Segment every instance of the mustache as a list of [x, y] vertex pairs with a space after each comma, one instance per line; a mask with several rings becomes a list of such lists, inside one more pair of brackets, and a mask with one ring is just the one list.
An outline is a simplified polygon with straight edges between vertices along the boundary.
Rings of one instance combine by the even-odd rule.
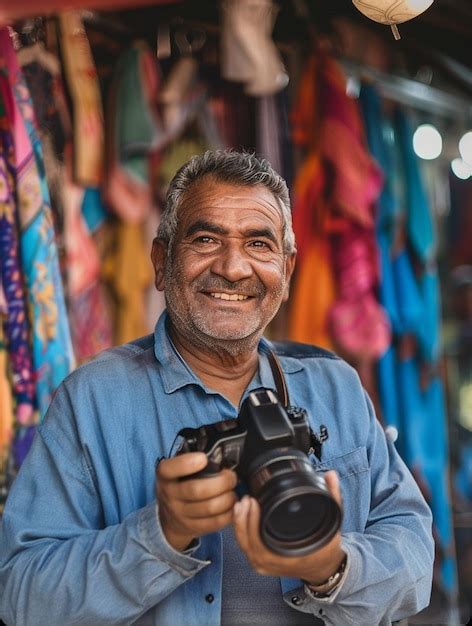
[[223, 277], [209, 277], [197, 280], [194, 285], [198, 291], [217, 291], [219, 290], [227, 292], [241, 293], [253, 297], [263, 297], [266, 293], [266, 289], [262, 283], [249, 280], [229, 281]]

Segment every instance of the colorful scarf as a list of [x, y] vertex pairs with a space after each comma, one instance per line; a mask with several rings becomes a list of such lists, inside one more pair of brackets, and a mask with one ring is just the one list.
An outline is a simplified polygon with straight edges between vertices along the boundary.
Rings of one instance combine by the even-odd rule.
[[54, 391], [73, 366], [73, 356], [59, 267], [48, 190], [44, 170], [41, 147], [36, 130], [36, 122], [30, 96], [18, 64], [7, 27], [0, 30], [0, 55], [5, 61], [10, 90], [13, 95], [12, 101], [13, 109], [8, 112], [15, 147], [16, 191], [21, 229], [20, 243], [22, 267], [26, 285], [32, 330], [33, 352], [37, 403], [41, 416], [45, 414]]
[[26, 303], [26, 298], [19, 247], [19, 221], [15, 195], [15, 156], [13, 140], [7, 116], [7, 107], [10, 111], [14, 109], [4, 67], [0, 74], [0, 280], [4, 302], [6, 307], [4, 324], [5, 342], [8, 349], [9, 360], [12, 371], [12, 385], [16, 403], [16, 416], [19, 424], [26, 424], [31, 420], [35, 403], [35, 389], [32, 357], [29, 340], [30, 336], [30, 328]]

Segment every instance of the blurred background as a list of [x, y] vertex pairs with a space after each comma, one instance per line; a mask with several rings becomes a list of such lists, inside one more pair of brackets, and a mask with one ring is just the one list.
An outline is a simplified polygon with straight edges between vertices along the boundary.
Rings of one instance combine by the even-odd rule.
[[472, 592], [472, 60], [472, 6], [469, 0], [241, 0], [15, 0], [0, 0], [0, 508], [56, 388], [70, 371], [104, 349], [151, 332], [165, 303], [153, 286], [150, 246], [158, 225], [168, 183], [178, 167], [193, 155], [213, 148], [247, 149], [267, 158], [289, 183], [299, 259], [289, 300], [269, 327], [268, 336], [316, 344], [335, 351], [355, 367], [375, 403], [378, 418], [412, 471], [432, 509], [437, 549], [433, 597], [430, 607], [409, 622], [413, 624], [466, 624], [471, 616]]

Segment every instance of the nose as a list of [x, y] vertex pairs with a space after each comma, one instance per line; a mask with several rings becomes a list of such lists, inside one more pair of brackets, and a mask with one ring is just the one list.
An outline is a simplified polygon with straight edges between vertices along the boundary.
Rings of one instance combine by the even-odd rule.
[[211, 268], [212, 273], [216, 274], [223, 277], [230, 282], [234, 282], [242, 280], [252, 276], [253, 270], [250, 261], [244, 251], [237, 242], [230, 242], [225, 244], [216, 256], [213, 261]]

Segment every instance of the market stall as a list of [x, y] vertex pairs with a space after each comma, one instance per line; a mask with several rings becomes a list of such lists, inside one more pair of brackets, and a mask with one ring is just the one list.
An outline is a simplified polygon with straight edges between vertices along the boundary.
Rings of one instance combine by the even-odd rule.
[[[455, 1], [456, 20], [434, 5], [424, 16], [400, 26], [401, 40], [338, 1], [330, 9], [306, 2], [204, 2], [106, 0], [58, 2], [0, 2], [0, 98], [1, 280], [0, 284], [1, 498], [5, 497], [57, 387], [72, 370], [101, 351], [151, 332], [165, 302], [155, 290], [149, 254], [169, 180], [185, 160], [209, 148], [246, 148], [266, 157], [289, 183], [299, 260], [289, 302], [272, 324], [270, 336], [315, 344], [338, 353], [355, 367], [375, 403], [378, 416], [413, 473], [433, 511], [438, 551], [436, 579], [439, 613], [452, 625], [470, 601], [471, 509], [470, 475], [472, 442], [469, 342], [470, 314], [465, 303], [459, 313], [452, 308], [451, 292], [470, 290], [472, 257], [470, 218], [472, 167], [465, 148], [459, 155], [458, 141], [472, 123], [472, 73], [463, 42], [470, 36], [470, 7]], [[442, 137], [439, 152], [434, 153], [435, 132], [422, 141], [418, 131], [426, 125]], [[459, 542], [459, 586], [455, 541]]]

